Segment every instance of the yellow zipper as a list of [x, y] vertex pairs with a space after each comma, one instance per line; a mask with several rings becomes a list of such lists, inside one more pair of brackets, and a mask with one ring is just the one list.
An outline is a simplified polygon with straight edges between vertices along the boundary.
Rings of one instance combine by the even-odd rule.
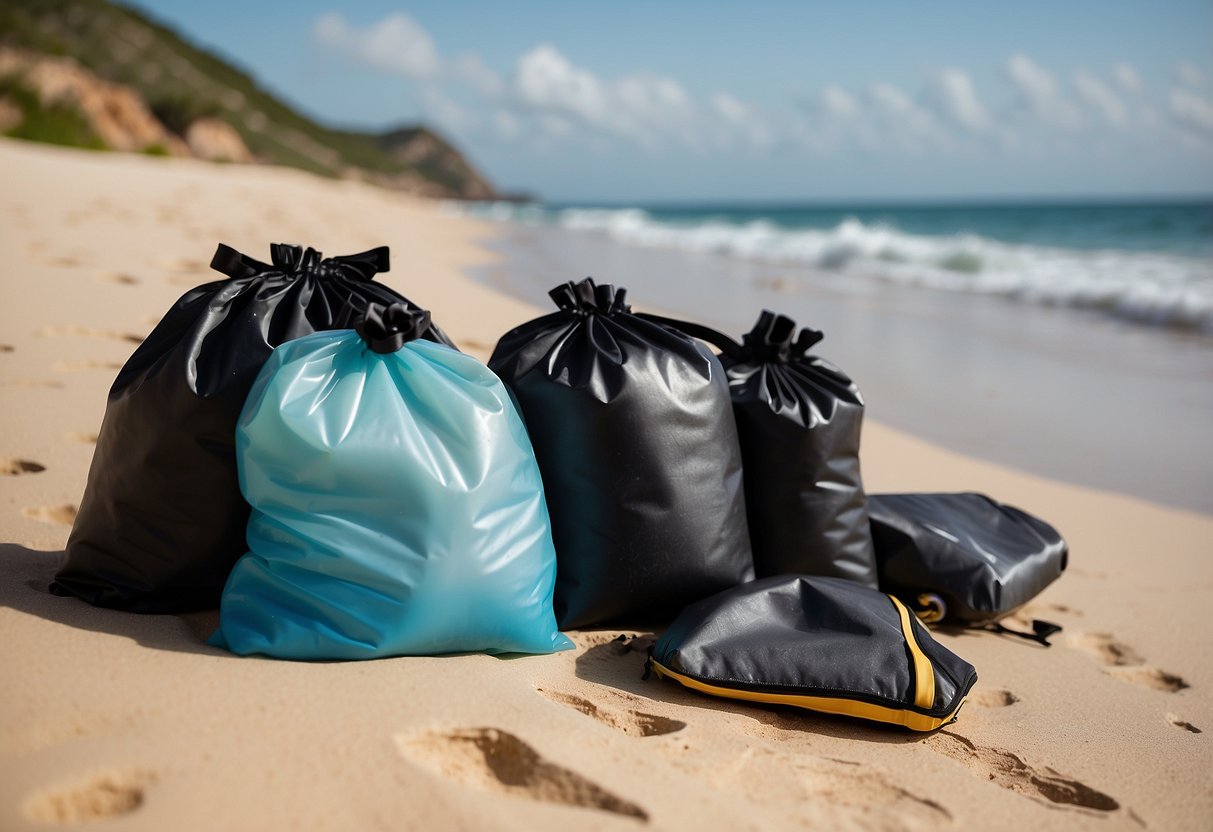
[[915, 688], [914, 703], [916, 707], [930, 710], [933, 706], [935, 693], [935, 684], [933, 666], [918, 644], [913, 628], [909, 611], [896, 597], [889, 595], [900, 616], [902, 632], [911, 655], [914, 670]]

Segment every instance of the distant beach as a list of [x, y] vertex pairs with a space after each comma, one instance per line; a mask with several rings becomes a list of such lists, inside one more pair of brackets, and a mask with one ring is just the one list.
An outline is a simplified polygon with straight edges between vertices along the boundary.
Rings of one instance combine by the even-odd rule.
[[766, 307], [826, 332], [818, 351], [850, 373], [863, 387], [870, 417], [960, 451], [1036, 473], [1213, 514], [1213, 469], [1202, 450], [1213, 444], [1213, 204], [1185, 203], [950, 205], [871, 207], [706, 206], [645, 208], [484, 204], [455, 209], [501, 222], [506, 232], [495, 244], [505, 261], [482, 268], [481, 280], [532, 302], [559, 281], [586, 276], [627, 286], [633, 303], [704, 321], [739, 337]]

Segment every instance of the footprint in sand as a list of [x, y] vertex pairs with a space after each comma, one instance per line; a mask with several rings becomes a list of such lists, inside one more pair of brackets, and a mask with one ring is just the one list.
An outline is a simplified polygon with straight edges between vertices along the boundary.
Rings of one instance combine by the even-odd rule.
[[57, 506], [24, 507], [21, 512], [25, 517], [45, 523], [59, 525], [73, 525], [77, 512], [77, 507], [69, 504]]
[[584, 650], [576, 659], [577, 675], [583, 679], [617, 689], [628, 689], [640, 685], [649, 648], [655, 643], [656, 637], [650, 634], [632, 635], [598, 631], [573, 633], [572, 637], [579, 648]]
[[52, 365], [52, 369], [58, 372], [75, 372], [96, 369], [114, 370], [121, 369], [122, 365], [120, 362], [108, 361], [84, 360], [86, 361], [61, 362], [57, 362]]
[[12, 345], [6, 344], [0, 344], [0, 353], [11, 353], [15, 351], [15, 349]]
[[73, 336], [116, 339], [138, 344], [143, 342], [144, 337], [138, 334], [113, 330], [96, 328], [78, 325], [60, 325], [45, 327], [37, 331], [37, 335], [45, 337], [52, 337]]
[[1144, 658], [1129, 646], [1116, 640], [1109, 633], [1079, 633], [1069, 637], [1071, 645], [1092, 655], [1103, 665], [1106, 673], [1123, 681], [1144, 686], [1156, 690], [1173, 693], [1191, 687], [1181, 676], [1147, 665]]
[[1130, 647], [1115, 640], [1111, 634], [1103, 633], [1080, 633], [1071, 637], [1070, 641], [1072, 645], [1093, 655], [1104, 665], [1113, 666], [1130, 666], [1143, 664], [1144, 660]]
[[78, 257], [70, 255], [65, 255], [45, 259], [44, 264], [61, 268], [74, 268], [81, 265], [81, 261]]
[[1172, 713], [1167, 713], [1166, 719], [1170, 725], [1179, 729], [1198, 734], [1203, 733], [1202, 730], [1185, 720]]
[[[916, 794], [893, 782], [878, 772], [870, 770], [859, 770], [854, 763], [826, 758], [819, 761], [807, 760], [796, 763], [796, 770], [801, 774], [810, 799], [829, 802], [832, 806], [842, 806], [868, 813], [874, 807], [897, 807], [897, 815], [906, 820], [916, 820], [924, 824], [935, 824], [952, 821], [952, 814], [940, 803]], [[839, 763], [848, 767], [839, 769]]]
[[425, 767], [440, 776], [469, 787], [541, 802], [594, 809], [646, 821], [649, 815], [636, 804], [615, 795], [579, 774], [545, 759], [531, 746], [516, 736], [498, 728], [484, 727], [430, 733], [419, 736], [396, 736], [397, 747], [402, 756]]
[[778, 795], [770, 804], [771, 809], [792, 808], [793, 814], [784, 823], [771, 817], [767, 825], [771, 828], [802, 828], [803, 806], [814, 806], [814, 829], [937, 829], [953, 820], [951, 812], [940, 803], [915, 793], [896, 782], [895, 778], [871, 764], [831, 757], [819, 757], [802, 750], [792, 753], [762, 744], [750, 744], [730, 759], [717, 757], [707, 768], [695, 770], [712, 787], [743, 795]]
[[1107, 673], [1121, 680], [1167, 693], [1174, 693], [1191, 687], [1182, 677], [1150, 666], [1139, 666], [1137, 667], [1115, 667], [1106, 669]]
[[685, 729], [686, 722], [641, 711], [632, 706], [642, 704], [641, 700], [629, 695], [603, 691], [600, 695], [614, 700], [614, 704], [596, 703], [582, 697], [536, 687], [537, 692], [556, 703], [572, 708], [614, 729], [631, 736], [646, 737], [667, 735]]
[[580, 632], [574, 636], [579, 646], [585, 646], [587, 654], [592, 652], [601, 659], [640, 656], [647, 656], [649, 648], [656, 642], [656, 636], [649, 634], [630, 635], [622, 633], [616, 634], [608, 632]]
[[1117, 800], [1078, 781], [1063, 776], [1050, 768], [1039, 771], [1011, 752], [979, 746], [958, 734], [946, 731], [941, 731], [923, 741], [925, 745], [935, 751], [962, 763], [975, 775], [1016, 793], [1055, 804], [1108, 812], [1117, 810], [1120, 806]]
[[1010, 691], [998, 689], [994, 690], [977, 689], [968, 695], [967, 701], [977, 706], [994, 708], [1010, 706], [1019, 701], [1018, 697]]
[[25, 801], [23, 811], [28, 819], [41, 823], [74, 824], [101, 820], [127, 814], [139, 808], [144, 803], [146, 790], [156, 779], [146, 771], [101, 771], [82, 781], [48, 789], [35, 794]]
[[139, 279], [131, 275], [124, 273], [107, 273], [99, 276], [98, 280], [105, 283], [120, 285], [136, 285], [140, 283]]
[[31, 473], [38, 473], [46, 470], [45, 466], [33, 461], [15, 458], [0, 458], [0, 475], [11, 476], [16, 476]]

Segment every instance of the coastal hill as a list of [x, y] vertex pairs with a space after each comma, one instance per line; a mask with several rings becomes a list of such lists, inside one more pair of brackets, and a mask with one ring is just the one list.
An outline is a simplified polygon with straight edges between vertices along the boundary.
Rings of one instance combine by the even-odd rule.
[[92, 148], [291, 166], [332, 177], [354, 178], [417, 194], [483, 200], [496, 196], [493, 186], [443, 137], [421, 124], [378, 133], [341, 130], [317, 123], [262, 88], [249, 75], [133, 9], [103, 0], [29, 0], [0, 6], [0, 133], [21, 138]]

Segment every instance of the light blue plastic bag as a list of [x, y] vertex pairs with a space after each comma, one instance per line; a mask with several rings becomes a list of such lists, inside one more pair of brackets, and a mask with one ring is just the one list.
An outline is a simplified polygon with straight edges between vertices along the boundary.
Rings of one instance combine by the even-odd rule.
[[253, 509], [246, 534], [251, 551], [235, 565], [222, 595], [220, 628], [211, 641], [238, 654], [260, 653], [291, 659], [351, 659], [473, 651], [547, 653], [573, 646], [557, 629], [552, 607], [556, 562], [540, 475], [523, 422], [502, 382], [479, 361], [443, 345], [409, 338], [426, 314], [395, 307], [375, 309], [359, 331], [317, 332], [277, 347], [255, 381], [238, 423], [236, 440], [241, 490]]

